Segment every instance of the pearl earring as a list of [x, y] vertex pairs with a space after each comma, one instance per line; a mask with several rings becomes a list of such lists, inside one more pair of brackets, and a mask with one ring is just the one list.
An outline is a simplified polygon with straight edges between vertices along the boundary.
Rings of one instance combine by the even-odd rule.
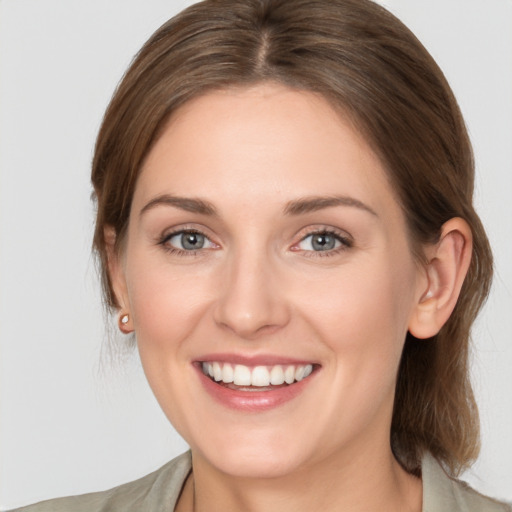
[[129, 321], [129, 315], [125, 313], [120, 315], [118, 320], [118, 324], [120, 331], [126, 334], [127, 334], [131, 331], [127, 328], [127, 325]]

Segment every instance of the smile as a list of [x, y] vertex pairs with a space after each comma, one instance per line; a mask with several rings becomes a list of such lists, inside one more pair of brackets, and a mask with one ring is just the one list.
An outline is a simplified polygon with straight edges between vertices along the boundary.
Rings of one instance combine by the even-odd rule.
[[216, 382], [246, 388], [268, 388], [272, 386], [279, 386], [285, 384], [290, 385], [296, 382], [299, 382], [310, 375], [313, 371], [313, 364], [299, 365], [283, 365], [261, 366], [250, 367], [240, 364], [232, 364], [224, 362], [203, 362], [201, 366], [203, 374], [209, 377]]
[[318, 363], [283, 361], [272, 361], [272, 356], [258, 358], [259, 361], [243, 361], [248, 364], [241, 364], [243, 358], [228, 356], [217, 359], [199, 360], [194, 365], [203, 388], [216, 402], [227, 408], [245, 413], [260, 413], [274, 409], [302, 395], [312, 384], [321, 367]]

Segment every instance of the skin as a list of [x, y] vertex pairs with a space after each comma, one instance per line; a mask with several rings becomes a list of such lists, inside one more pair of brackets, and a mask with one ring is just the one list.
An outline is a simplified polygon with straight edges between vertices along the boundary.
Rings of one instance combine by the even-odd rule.
[[[421, 481], [404, 472], [392, 455], [389, 439], [396, 373], [408, 329], [425, 338], [434, 334], [449, 316], [469, 262], [470, 235], [460, 218], [445, 226], [439, 245], [426, 250], [431, 265], [420, 265], [412, 255], [405, 220], [382, 165], [360, 134], [321, 97], [274, 84], [261, 84], [253, 87], [210, 93], [189, 102], [174, 115], [146, 159], [134, 195], [126, 239], [120, 256], [111, 249], [110, 270], [122, 311], [130, 312], [128, 330], [135, 330], [142, 363], [153, 392], [171, 422], [192, 448], [194, 474], [187, 480], [177, 510], [232, 510], [352, 510], [421, 510]], [[193, 362], [212, 352], [247, 356], [269, 354], [314, 362], [317, 368], [300, 394], [289, 402], [266, 411], [253, 413], [226, 408], [204, 391]], [[284, 210], [291, 202], [312, 196], [349, 198], [353, 202], [291, 215]], [[166, 204], [147, 205], [164, 194], [205, 200], [216, 209], [215, 216]], [[192, 228], [207, 236], [204, 249], [176, 253], [180, 238], [169, 234]], [[341, 237], [334, 250], [313, 251], [310, 233], [327, 231]]]

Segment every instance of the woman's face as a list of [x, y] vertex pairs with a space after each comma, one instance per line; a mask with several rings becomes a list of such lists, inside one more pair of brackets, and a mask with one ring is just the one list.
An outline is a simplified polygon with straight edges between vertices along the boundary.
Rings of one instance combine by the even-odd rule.
[[123, 306], [130, 312], [145, 373], [163, 411], [192, 448], [195, 457], [226, 473], [241, 476], [278, 476], [338, 458], [389, 450], [389, 433], [396, 375], [409, 321], [426, 285], [424, 274], [411, 255], [404, 218], [381, 164], [362, 137], [320, 97], [269, 83], [250, 88], [213, 92], [188, 103], [172, 118], [146, 160], [134, 195], [126, 242], [114, 283]]

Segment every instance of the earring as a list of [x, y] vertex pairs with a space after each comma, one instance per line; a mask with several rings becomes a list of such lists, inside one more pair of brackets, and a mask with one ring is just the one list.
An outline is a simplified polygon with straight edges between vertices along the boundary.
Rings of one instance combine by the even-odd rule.
[[127, 327], [127, 325], [129, 321], [129, 314], [125, 313], [126, 314], [121, 314], [118, 319], [118, 326], [121, 332], [125, 334], [127, 334], [131, 332]]
[[432, 298], [434, 295], [433, 291], [429, 288], [423, 295], [421, 298], [421, 300], [422, 302]]

